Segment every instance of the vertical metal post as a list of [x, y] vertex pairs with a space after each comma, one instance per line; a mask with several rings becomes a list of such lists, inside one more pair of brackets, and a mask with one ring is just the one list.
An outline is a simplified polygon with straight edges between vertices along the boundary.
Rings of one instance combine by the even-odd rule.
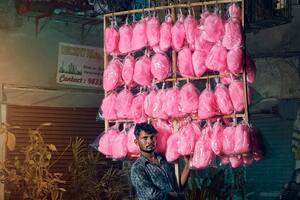
[[[0, 162], [4, 162], [5, 160], [6, 150], [5, 152], [6, 146], [6, 141], [5, 134], [1, 134], [3, 135], [0, 135]], [[0, 119], [1, 123], [0, 126], [2, 126], [2, 124], [6, 122], [7, 105], [5, 104], [1, 104], [0, 109]], [[1, 184], [0, 182], [0, 200], [4, 200], [5, 195], [4, 194], [4, 184]]]

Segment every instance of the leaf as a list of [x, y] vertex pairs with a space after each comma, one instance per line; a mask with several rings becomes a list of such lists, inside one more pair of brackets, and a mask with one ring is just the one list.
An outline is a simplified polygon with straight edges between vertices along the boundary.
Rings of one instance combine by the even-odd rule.
[[51, 151], [57, 151], [57, 149], [55, 145], [53, 144], [49, 144], [48, 147]]
[[47, 155], [46, 156], [49, 161], [51, 158], [51, 153], [47, 153]]
[[7, 132], [7, 139], [6, 143], [7, 147], [10, 151], [13, 151], [15, 148], [16, 142], [16, 138], [14, 134], [10, 132]]

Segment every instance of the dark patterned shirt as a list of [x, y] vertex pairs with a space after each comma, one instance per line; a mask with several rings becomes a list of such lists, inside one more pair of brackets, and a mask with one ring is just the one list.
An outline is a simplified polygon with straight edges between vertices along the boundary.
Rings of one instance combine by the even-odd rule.
[[139, 200], [169, 200], [171, 199], [168, 194], [170, 192], [178, 192], [178, 186], [176, 182], [176, 179], [173, 166], [166, 161], [162, 156], [156, 154], [156, 156], [159, 161], [160, 165], [154, 164], [150, 162], [147, 158], [141, 155], [133, 164], [131, 170], [131, 181], [137, 192], [137, 196]]

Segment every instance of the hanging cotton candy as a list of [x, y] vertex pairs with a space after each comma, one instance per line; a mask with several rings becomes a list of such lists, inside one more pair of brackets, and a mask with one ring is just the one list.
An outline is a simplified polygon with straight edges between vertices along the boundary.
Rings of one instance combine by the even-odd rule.
[[159, 153], [163, 154], [166, 152], [167, 148], [167, 141], [170, 136], [172, 133], [172, 126], [168, 123], [164, 121], [160, 120], [153, 122], [153, 125], [158, 132], [156, 135], [156, 152]]
[[118, 159], [126, 157], [127, 153], [127, 134], [126, 134], [123, 132], [122, 132], [118, 134], [113, 141], [112, 146], [112, 156], [114, 159]]
[[134, 83], [133, 80], [133, 75], [134, 71], [135, 61], [134, 57], [130, 55], [126, 56], [123, 63], [122, 74], [122, 78], [126, 85], [130, 85], [129, 86], [133, 84]]
[[198, 123], [194, 121], [194, 122], [191, 123], [192, 126], [194, 130], [195, 134], [195, 141], [196, 143], [202, 134], [202, 132], [200, 128]]
[[116, 93], [112, 93], [108, 95], [103, 99], [101, 106], [102, 115], [104, 119], [108, 120], [112, 120], [117, 119], [117, 115], [116, 113], [115, 106], [117, 98], [117, 97]]
[[118, 50], [118, 46], [120, 38], [120, 36], [118, 30], [113, 26], [109, 26], [111, 27], [107, 27], [104, 32], [104, 43], [105, 49], [108, 54], [116, 53]]
[[168, 57], [164, 54], [160, 53], [156, 53], [151, 59], [151, 72], [154, 78], [160, 81], [161, 81], [167, 78], [170, 70], [170, 65]]
[[228, 126], [230, 127], [226, 127], [223, 131], [223, 140], [222, 144], [223, 148], [223, 154], [228, 155], [234, 154], [235, 140], [235, 127], [233, 126]]
[[229, 71], [228, 73], [228, 70], [227, 70], [220, 72], [220, 75], [226, 75], [220, 78], [221, 83], [225, 85], [229, 85], [234, 79], [231, 75]]
[[168, 138], [167, 143], [167, 148], [165, 156], [166, 156], [166, 160], [169, 162], [172, 162], [176, 160], [180, 157], [180, 154], [178, 152], [178, 145], [179, 135], [177, 134], [173, 134]]
[[194, 73], [192, 59], [192, 54], [191, 50], [187, 47], [184, 47], [183, 49], [179, 51], [177, 61], [177, 66], [180, 73], [183, 77], [193, 77], [195, 75]]
[[118, 131], [116, 129], [112, 128], [111, 128], [100, 138], [99, 143], [98, 150], [102, 153], [107, 156], [112, 156], [112, 147], [113, 141], [116, 137], [118, 135]]
[[219, 44], [221, 43], [216, 43], [211, 50], [208, 55], [205, 62], [207, 68], [213, 71], [219, 71], [217, 72], [225, 71], [227, 68], [227, 52], [226, 48], [221, 45]]
[[134, 122], [139, 123], [145, 122], [147, 121], [147, 117], [144, 110], [144, 101], [146, 97], [146, 94], [142, 93], [139, 93], [133, 98], [131, 108], [131, 115], [134, 121]]
[[184, 19], [184, 18], [185, 17], [181, 16], [179, 18], [173, 26], [171, 30], [172, 40], [172, 45], [175, 50], [178, 51], [183, 47], [185, 39]]
[[227, 66], [228, 70], [235, 74], [241, 73], [243, 70], [243, 52], [242, 48], [235, 48], [230, 50], [227, 55]]
[[235, 154], [240, 154], [249, 152], [250, 148], [250, 142], [249, 127], [245, 124], [242, 123], [237, 126], [235, 132], [235, 145], [234, 150]]
[[168, 116], [165, 111], [165, 102], [167, 101], [166, 96], [166, 91], [163, 89], [162, 89], [158, 91], [153, 101], [154, 101], [153, 104], [152, 116], [155, 118], [164, 119], [168, 119]]
[[164, 52], [168, 50], [171, 46], [172, 42], [172, 36], [171, 32], [172, 26], [172, 17], [169, 15], [168, 17], [167, 15], [165, 21], [161, 24], [160, 33], [160, 40], [159, 44], [160, 50]]
[[195, 35], [198, 24], [196, 19], [192, 15], [188, 15], [184, 20], [184, 26], [186, 37], [185, 35], [186, 40], [189, 45], [190, 48], [193, 49], [195, 48]]
[[169, 117], [181, 117], [185, 115], [185, 114], [181, 112], [180, 103], [180, 90], [176, 87], [172, 88], [167, 90], [165, 100], [166, 98], [165, 107], [165, 111]]
[[145, 47], [146, 47], [148, 42], [146, 33], [147, 21], [145, 18], [143, 18], [134, 25], [133, 29], [133, 33], [132, 37], [131, 46], [132, 50], [139, 50]]
[[131, 44], [132, 40], [133, 30], [132, 26], [128, 24], [124, 24], [126, 25], [121, 26], [119, 30], [120, 35], [119, 48], [120, 53], [121, 53], [125, 54], [130, 52], [131, 50]]
[[242, 16], [241, 14], [242, 12], [240, 7], [235, 3], [233, 3], [233, 4], [229, 6], [228, 10], [230, 18], [235, 18], [233, 19], [241, 20], [241, 16]]
[[255, 78], [255, 73], [256, 67], [254, 62], [249, 55], [246, 55], [246, 68], [247, 76], [247, 80], [249, 83], [253, 83]]
[[199, 27], [196, 29], [195, 36], [195, 50], [202, 51], [208, 54], [212, 48], [213, 47], [213, 43], [209, 42], [204, 39], [203, 38], [203, 30], [201, 30], [201, 27]]
[[211, 90], [207, 89], [203, 90], [199, 97], [198, 115], [199, 119], [207, 119], [214, 116], [218, 114], [218, 108], [215, 95]]
[[234, 110], [229, 93], [227, 87], [222, 84], [218, 84], [215, 91], [216, 101], [219, 108], [222, 114], [227, 115], [232, 114]]
[[211, 161], [213, 156], [213, 152], [211, 149], [211, 139], [209, 135], [204, 132], [204, 135], [200, 137], [198, 141], [196, 142], [193, 156], [192, 161], [192, 166], [196, 168], [204, 168], [208, 167]]
[[192, 63], [194, 72], [197, 77], [200, 77], [206, 72], [207, 68], [205, 64], [205, 61], [207, 57], [207, 53], [203, 51], [199, 51], [198, 50], [194, 51], [194, 52], [192, 56]]
[[154, 116], [153, 115], [153, 108], [154, 102], [157, 92], [154, 90], [152, 90], [146, 97], [144, 101], [144, 110], [147, 116], [148, 115], [150, 117]]
[[225, 25], [225, 31], [224, 36], [222, 41], [222, 45], [228, 49], [229, 50], [231, 49], [240, 47], [242, 44], [242, 38], [241, 25], [239, 21], [233, 20], [229, 20]]
[[241, 156], [230, 156], [229, 159], [230, 163], [232, 168], [236, 168], [242, 166], [243, 164], [243, 160]]
[[152, 47], [159, 45], [160, 35], [160, 23], [158, 18], [153, 16], [148, 21], [147, 19], [146, 25], [147, 23], [146, 33], [148, 41], [148, 44]]
[[103, 76], [103, 87], [105, 91], [109, 91], [114, 89], [120, 84], [121, 80], [121, 72], [122, 64], [119, 60], [115, 59], [113, 59], [108, 65], [104, 71]]
[[135, 126], [134, 126], [130, 128], [127, 134], [128, 134], [127, 141], [127, 149], [129, 153], [135, 154], [139, 154], [140, 152], [139, 146], [137, 144], [136, 145], [134, 141], [136, 138], [134, 134], [134, 132]]
[[196, 142], [196, 135], [194, 131], [193, 125], [190, 123], [186, 125], [182, 127], [181, 127], [178, 133], [179, 134], [178, 147], [178, 153], [184, 156], [189, 155], [190, 155], [193, 153], [195, 144]]
[[230, 97], [234, 107], [235, 111], [240, 112], [244, 109], [245, 105], [244, 98], [244, 87], [243, 82], [242, 82], [238, 80], [234, 80], [229, 86], [229, 91]]
[[151, 60], [147, 56], [143, 56], [136, 61], [134, 70], [133, 79], [137, 84], [144, 86], [150, 85], [153, 77], [152, 78], [151, 69]]
[[207, 10], [205, 10], [205, 11], [201, 13], [199, 23], [200, 26], [203, 26], [205, 20], [211, 13]]
[[196, 87], [191, 83], [187, 83], [181, 88], [180, 93], [180, 103], [179, 101], [180, 107], [182, 112], [188, 114], [197, 112], [199, 101], [199, 93]]
[[211, 142], [211, 146], [212, 150], [216, 155], [220, 155], [222, 151], [223, 135], [224, 128], [222, 124], [218, 121], [214, 124], [213, 128]]
[[121, 91], [117, 96], [116, 104], [115, 105], [117, 113], [118, 118], [125, 119], [132, 119], [131, 111], [131, 107], [133, 99], [134, 98], [132, 94], [129, 90], [125, 89]]
[[210, 15], [206, 17], [203, 25], [204, 33], [203, 38], [208, 41], [214, 43], [220, 40], [224, 34], [224, 25], [221, 16], [214, 14], [210, 14]]

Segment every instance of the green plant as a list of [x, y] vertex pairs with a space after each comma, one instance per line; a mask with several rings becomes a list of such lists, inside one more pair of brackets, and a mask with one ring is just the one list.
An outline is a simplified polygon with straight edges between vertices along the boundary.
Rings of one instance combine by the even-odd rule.
[[[57, 200], [62, 199], [62, 195], [65, 190], [62, 185], [66, 182], [62, 180], [62, 173], [52, 173], [49, 171], [51, 164], [52, 153], [57, 151], [55, 145], [51, 144], [46, 144], [43, 139], [40, 130], [41, 127], [51, 125], [48, 123], [43, 124], [35, 130], [29, 130], [29, 141], [27, 145], [21, 151], [24, 156], [24, 159], [20, 159], [16, 157], [14, 160], [8, 160], [3, 163], [0, 163], [0, 181], [6, 185], [6, 189], [12, 194], [21, 194], [23, 199], [30, 200], [47, 200], [45, 199]], [[7, 136], [7, 141], [8, 147], [12, 150], [14, 146], [12, 141], [15, 140], [14, 136], [4, 127], [0, 132], [6, 132]]]
[[84, 140], [76, 137], [76, 138], [72, 140], [71, 145], [73, 157], [73, 160], [69, 167], [69, 173], [71, 178], [66, 196], [66, 199], [83, 200], [87, 199], [92, 200], [100, 199], [115, 200], [120, 199], [123, 190], [125, 185], [121, 183], [121, 177], [125, 174], [120, 170], [115, 168], [111, 168], [107, 169], [107, 162], [104, 157], [99, 154], [99, 152], [93, 151], [86, 145]]

